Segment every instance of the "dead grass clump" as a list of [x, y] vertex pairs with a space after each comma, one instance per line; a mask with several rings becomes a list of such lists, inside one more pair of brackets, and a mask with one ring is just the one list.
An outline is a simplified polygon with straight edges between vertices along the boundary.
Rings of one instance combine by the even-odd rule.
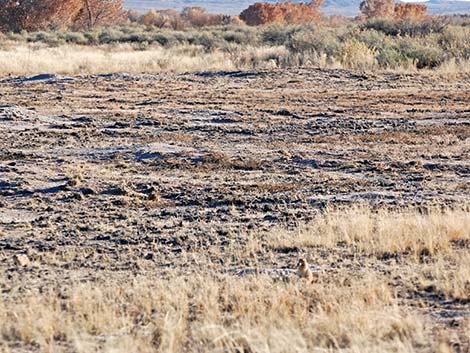
[[367, 68], [373, 68], [376, 64], [376, 54], [374, 50], [369, 48], [366, 44], [355, 40], [350, 40], [345, 43], [342, 49], [342, 59], [341, 61], [344, 67], [347, 67], [352, 69], [363, 70]]
[[422, 272], [421, 287], [426, 291], [445, 295], [446, 298], [460, 301], [466, 303], [470, 303], [470, 257], [468, 252], [461, 252], [450, 256], [439, 256], [436, 261], [425, 266]]
[[410, 254], [418, 258], [422, 256], [430, 256], [451, 251], [454, 242], [470, 240], [470, 212], [463, 208], [459, 209], [433, 210], [423, 213], [410, 209], [392, 211], [383, 209], [375, 211], [367, 207], [356, 207], [352, 208], [329, 209], [317, 216], [311, 224], [304, 226], [293, 232], [275, 232], [268, 242], [270, 247], [279, 248], [297, 248], [321, 245], [321, 246], [334, 247], [340, 244], [352, 246], [365, 253], [380, 256], [388, 254]]

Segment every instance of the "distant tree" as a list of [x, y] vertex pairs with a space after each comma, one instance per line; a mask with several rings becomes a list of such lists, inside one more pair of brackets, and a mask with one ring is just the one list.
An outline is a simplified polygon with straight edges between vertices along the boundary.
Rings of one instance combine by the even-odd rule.
[[263, 3], [258, 2], [250, 6], [241, 13], [239, 17], [247, 24], [252, 26], [269, 24], [272, 23], [282, 23], [291, 24], [313, 22], [318, 21], [322, 16], [322, 15], [319, 9], [323, 4], [325, 0], [315, 0], [308, 4], [302, 3], [285, 2], [273, 4]]
[[0, 0], [0, 29], [4, 31], [17, 31], [26, 30], [31, 31], [49, 28], [56, 29], [66, 28], [72, 24], [83, 5], [81, 0], [18, 0], [14, 1], [10, 0]]
[[147, 26], [151, 26], [159, 28], [169, 28], [177, 30], [184, 28], [183, 22], [180, 15], [177, 11], [173, 10], [163, 10], [161, 11], [151, 10], [143, 15], [141, 19], [141, 23]]
[[82, 28], [92, 28], [98, 26], [112, 25], [120, 22], [124, 20], [125, 16], [123, 0], [83, 0], [83, 5], [75, 20], [75, 27]]
[[125, 16], [131, 23], [137, 23], [142, 21], [143, 16], [140, 12], [130, 9], [126, 11]]
[[408, 4], [399, 4], [395, 5], [394, 12], [394, 17], [399, 20], [404, 20], [417, 22], [424, 21], [427, 17], [427, 9], [426, 5], [422, 4], [412, 4], [406, 3]]
[[363, 15], [367, 18], [394, 18], [394, 0], [363, 0], [360, 5], [360, 10]]
[[207, 13], [205, 9], [201, 7], [185, 7], [181, 13], [181, 17], [188, 25], [196, 27], [210, 26], [221, 25], [230, 23], [230, 18], [231, 17], [217, 14], [211, 14]]
[[84, 28], [89, 28], [98, 25], [104, 25], [113, 24], [124, 18], [123, 13], [123, 0], [0, 0], [0, 30], [5, 31], [15, 31], [17, 32], [22, 30], [33, 31], [49, 29], [64, 29], [69, 27]]

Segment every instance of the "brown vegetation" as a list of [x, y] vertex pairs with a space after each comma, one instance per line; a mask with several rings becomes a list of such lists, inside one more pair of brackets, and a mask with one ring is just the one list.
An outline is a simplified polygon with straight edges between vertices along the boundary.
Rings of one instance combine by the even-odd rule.
[[301, 23], [317, 22], [321, 17], [321, 13], [319, 9], [323, 4], [323, 0], [317, 0], [307, 4], [302, 3], [298, 4], [290, 2], [286, 2], [273, 4], [262, 3], [258, 2], [250, 6], [240, 14], [240, 19], [244, 21], [246, 24], [254, 26], [259, 25], [263, 25], [273, 23], [296, 24]]
[[16, 31], [25, 30], [32, 31], [46, 28], [51, 28], [55, 29], [69, 26], [74, 20], [81, 8], [81, 2], [74, 0], [54, 1], [56, 0], [26, 1], [20, 2], [8, 0], [0, 0], [0, 29]]
[[394, 0], [363, 0], [360, 5], [360, 10], [363, 15], [367, 18], [392, 18], [394, 15]]
[[360, 10], [365, 18], [373, 18], [394, 19], [400, 21], [408, 21], [419, 22], [425, 20], [427, 17], [427, 7], [423, 4], [394, 4], [394, 0], [364, 0], [360, 6]]
[[137, 18], [127, 17], [133, 22], [137, 22], [149, 26], [160, 28], [169, 28], [179, 30], [188, 27], [200, 27], [221, 25], [225, 25], [231, 23], [231, 18], [229, 16], [218, 14], [208, 14], [205, 9], [201, 7], [187, 7], [180, 13], [174, 10], [151, 10], [145, 14]]
[[422, 4], [412, 4], [407, 3], [407, 4], [395, 4], [394, 15], [395, 19], [399, 20], [418, 21], [423, 21], [427, 16], [427, 9], [426, 5]]
[[152, 10], [138, 18], [134, 21], [141, 23], [147, 26], [151, 26], [159, 28], [170, 28], [176, 30], [184, 29], [184, 25], [180, 15], [177, 11], [173, 10], [164, 10], [160, 11]]
[[106, 25], [115, 23], [118, 19], [122, 18], [123, 8], [123, 0], [66, 0], [60, 1], [50, 0], [24, 1], [0, 0], [0, 31], [13, 31], [18, 32], [22, 30], [33, 31], [49, 29], [63, 29], [72, 27], [77, 28], [90, 28], [99, 25]]
[[181, 15], [184, 21], [195, 27], [211, 26], [215, 25], [228, 24], [230, 21], [230, 16], [226, 16], [218, 14], [208, 14], [204, 8], [200, 7], [187, 7], [182, 11]]
[[75, 20], [75, 25], [79, 28], [91, 28], [97, 26], [112, 25], [120, 22], [124, 18], [123, 5], [123, 0], [84, 0], [83, 5], [78, 15]]

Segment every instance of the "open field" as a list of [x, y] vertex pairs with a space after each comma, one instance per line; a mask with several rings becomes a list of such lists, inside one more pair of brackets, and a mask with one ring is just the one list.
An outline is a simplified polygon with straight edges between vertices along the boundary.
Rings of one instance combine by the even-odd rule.
[[[317, 352], [470, 352], [470, 75], [462, 73], [451, 79], [433, 74], [365, 73], [329, 69], [274, 69], [238, 72], [83, 75], [70, 76], [8, 77], [0, 80], [0, 351], [90, 352], [150, 351]], [[300, 256], [308, 259], [318, 279], [313, 284], [298, 279], [293, 271]], [[25, 267], [15, 265], [14, 256], [27, 255]]]

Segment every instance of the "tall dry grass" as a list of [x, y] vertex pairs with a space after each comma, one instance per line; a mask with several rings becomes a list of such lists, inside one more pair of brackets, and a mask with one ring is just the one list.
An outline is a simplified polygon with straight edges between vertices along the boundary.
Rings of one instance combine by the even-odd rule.
[[0, 298], [0, 318], [1, 348], [7, 350], [19, 346], [41, 351], [108, 352], [179, 352], [183, 351], [202, 352], [312, 352], [335, 351], [360, 352], [402, 352], [419, 351], [434, 347], [440, 342], [435, 342], [424, 317], [401, 307], [393, 291], [382, 278], [371, 275], [352, 285], [322, 284], [310, 286], [300, 283], [274, 282], [267, 277], [237, 278], [206, 275], [200, 277], [182, 277], [166, 280], [155, 278], [139, 277], [119, 283], [111, 280], [94, 283], [64, 285], [45, 293], [30, 293], [14, 299]]
[[67, 45], [56, 47], [35, 47], [26, 45], [16, 46], [11, 48], [0, 50], [0, 75], [31, 75], [44, 73], [61, 74], [90, 74], [124, 72], [133, 73], [172, 72], [187, 72], [213, 70], [232, 70], [236, 67], [231, 60], [223, 53], [206, 53], [194, 46], [184, 46], [167, 49], [161, 48], [155, 48], [143, 51], [133, 49], [128, 45], [124, 44], [116, 47], [87, 47], [72, 45]]
[[[307, 252], [309, 247], [342, 252], [346, 246], [368, 263], [358, 272], [337, 262], [334, 270], [321, 274], [317, 283], [310, 284], [294, 277], [287, 281], [280, 281], [265, 274], [241, 276], [207, 267], [187, 268], [183, 273], [171, 269], [167, 272], [147, 271], [137, 274], [94, 271], [92, 278], [80, 269], [59, 273], [51, 286], [44, 282], [38, 287], [28, 282], [28, 269], [13, 275], [5, 273], [0, 276], [0, 351], [89, 352], [326, 352], [453, 352], [455, 347], [463, 351], [469, 346], [470, 317], [459, 320], [460, 337], [452, 327], [436, 329], [431, 308], [440, 303], [435, 298], [443, 295], [446, 300], [456, 300], [455, 305], [470, 302], [470, 214], [467, 208], [431, 210], [424, 213], [409, 209], [399, 210], [375, 210], [365, 207], [354, 207], [328, 210], [318, 215], [309, 227], [301, 227], [296, 232], [281, 230], [269, 235], [258, 234], [248, 246], [257, 253], [270, 252], [271, 256], [280, 255], [282, 247], [294, 247]], [[403, 262], [384, 262], [375, 256], [390, 252], [404, 256]], [[432, 293], [430, 306], [421, 300], [415, 293]], [[226, 248], [223, 257], [237, 257], [236, 249]], [[428, 256], [428, 261], [408, 261], [419, 254]], [[206, 263], [205, 253], [193, 253], [201, 259], [198, 264]]]
[[453, 243], [459, 241], [470, 242], [470, 212], [465, 208], [439, 210], [433, 209], [420, 213], [414, 209], [392, 210], [383, 209], [375, 211], [368, 207], [359, 207], [330, 209], [316, 216], [312, 223], [287, 233], [283, 230], [272, 232], [268, 239], [269, 246], [276, 248], [303, 248], [317, 246], [336, 247], [342, 244], [352, 246], [359, 251], [368, 254], [381, 256], [387, 254], [411, 254], [417, 258], [423, 255], [432, 255], [451, 252]]

